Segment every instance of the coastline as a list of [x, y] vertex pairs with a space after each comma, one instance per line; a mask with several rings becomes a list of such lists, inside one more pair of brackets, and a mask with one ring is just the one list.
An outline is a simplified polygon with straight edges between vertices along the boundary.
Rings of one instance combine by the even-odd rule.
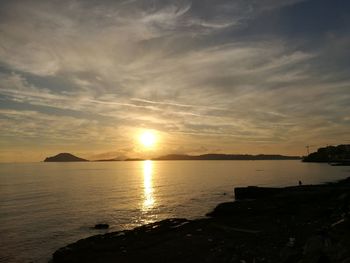
[[339, 182], [316, 185], [310, 185], [280, 188], [276, 193], [264, 195], [254, 199], [245, 199], [220, 204], [210, 213], [208, 218], [192, 220], [182, 219], [167, 219], [133, 229], [92, 236], [59, 249], [53, 254], [52, 263], [66, 262], [214, 262], [321, 262], [317, 260], [329, 260], [324, 262], [343, 262], [350, 259], [350, 252], [348, 248], [350, 243], [349, 205], [350, 191], [350, 177]]

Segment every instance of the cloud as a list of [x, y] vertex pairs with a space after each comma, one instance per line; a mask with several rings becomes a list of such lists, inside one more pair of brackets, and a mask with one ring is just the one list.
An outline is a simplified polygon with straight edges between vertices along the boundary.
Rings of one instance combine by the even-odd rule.
[[[104, 127], [100, 127], [96, 121], [65, 116], [58, 116], [45, 114], [35, 111], [29, 111], [5, 110], [0, 110], [2, 130], [2, 136], [4, 137], [23, 138], [32, 139], [45, 142], [47, 140], [53, 144], [56, 139], [61, 144], [63, 140], [66, 143], [77, 143], [92, 140], [96, 142], [108, 140], [113, 142], [116, 136], [110, 136], [114, 131], [111, 127], [104, 125]], [[99, 131], [103, 129], [103, 134]]]

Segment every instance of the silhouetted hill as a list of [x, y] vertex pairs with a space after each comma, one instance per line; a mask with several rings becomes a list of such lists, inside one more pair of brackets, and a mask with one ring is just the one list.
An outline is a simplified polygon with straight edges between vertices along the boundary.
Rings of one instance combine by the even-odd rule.
[[146, 159], [136, 158], [128, 158], [123, 161], [143, 161]]
[[80, 158], [69, 153], [60, 153], [56, 155], [51, 157], [47, 157], [44, 161], [45, 162], [87, 162], [88, 160], [81, 158]]
[[317, 152], [312, 153], [303, 159], [304, 162], [345, 162], [350, 160], [350, 146], [349, 144], [347, 145], [329, 146], [321, 148], [318, 149]]
[[195, 156], [186, 155], [176, 154], [168, 154], [170, 155], [159, 156], [161, 157], [154, 158], [154, 160], [194, 160]]
[[111, 159], [108, 159], [94, 160], [94, 162], [111, 162], [118, 161], [122, 161], [122, 160], [115, 158]]
[[297, 160], [302, 158], [298, 156], [293, 156], [273, 155], [269, 155], [261, 154], [257, 155], [239, 154], [213, 154], [193, 155], [189, 155], [169, 154], [171, 155], [167, 155], [156, 158], [153, 160]]

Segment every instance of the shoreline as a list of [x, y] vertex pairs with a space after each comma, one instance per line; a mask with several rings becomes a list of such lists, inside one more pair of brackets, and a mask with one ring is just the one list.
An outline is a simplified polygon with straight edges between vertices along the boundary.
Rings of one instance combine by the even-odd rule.
[[247, 199], [247, 196], [235, 201], [219, 204], [212, 212], [208, 213], [208, 218], [191, 220], [183, 219], [168, 219], [138, 227], [133, 229], [92, 236], [68, 245], [54, 252], [51, 262], [55, 263], [66, 262], [214, 262], [316, 262], [320, 260], [329, 260], [319, 262], [343, 262], [350, 259], [350, 252], [348, 248], [350, 243], [350, 225], [349, 221], [350, 177], [334, 183], [276, 188], [279, 191], [268, 191], [254, 199]]

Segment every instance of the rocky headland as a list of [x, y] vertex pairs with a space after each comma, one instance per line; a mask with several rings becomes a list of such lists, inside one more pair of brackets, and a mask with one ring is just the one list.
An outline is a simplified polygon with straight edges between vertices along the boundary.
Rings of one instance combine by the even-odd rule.
[[57, 250], [53, 255], [52, 262], [56, 263], [67, 262], [197, 262], [227, 262], [240, 263], [275, 262], [284, 263], [291, 262], [308, 263], [335, 262], [343, 263], [350, 262], [350, 223], [349, 214], [350, 192], [350, 178], [339, 182], [320, 185], [299, 186], [282, 188], [267, 188], [251, 187], [235, 189], [236, 201], [220, 204], [209, 214], [207, 218], [195, 220], [177, 219], [169, 219], [139, 227], [134, 229], [93, 236], [79, 241]]
[[310, 154], [303, 159], [303, 162], [323, 162], [341, 165], [343, 164], [346, 165], [350, 165], [350, 145], [348, 144], [341, 144], [343, 145], [334, 146], [330, 146], [319, 148], [317, 151]]

